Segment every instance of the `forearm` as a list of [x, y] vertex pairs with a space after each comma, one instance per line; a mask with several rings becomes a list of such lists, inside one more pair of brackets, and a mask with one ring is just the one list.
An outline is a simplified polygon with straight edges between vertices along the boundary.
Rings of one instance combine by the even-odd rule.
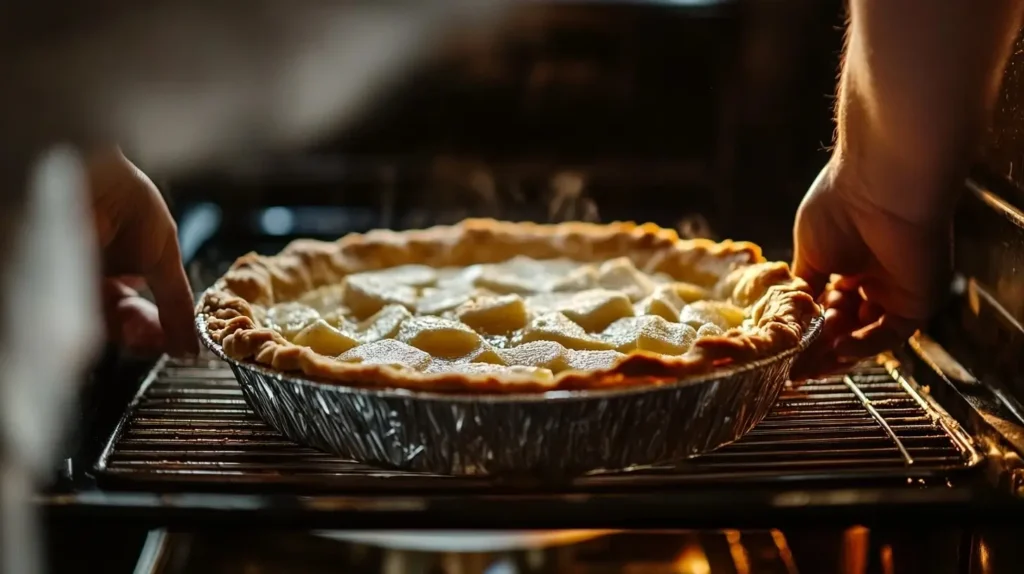
[[1015, 0], [850, 0], [851, 17], [845, 60], [840, 82], [835, 156], [855, 169], [865, 188], [886, 194], [884, 198], [872, 198], [908, 220], [928, 219], [950, 202], [957, 179], [963, 176], [972, 161], [998, 95], [1002, 72], [1019, 25], [1023, 2]]

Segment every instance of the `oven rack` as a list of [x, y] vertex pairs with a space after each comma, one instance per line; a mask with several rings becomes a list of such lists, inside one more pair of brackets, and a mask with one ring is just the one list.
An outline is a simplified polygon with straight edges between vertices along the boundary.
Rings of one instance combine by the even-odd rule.
[[[893, 359], [863, 365], [851, 374], [823, 379], [785, 389], [770, 413], [754, 430], [736, 443], [682, 465], [580, 477], [565, 487], [582, 491], [606, 488], [641, 488], [786, 482], [885, 479], [940, 479], [976, 466], [982, 460], [967, 434], [907, 376]], [[151, 371], [95, 466], [96, 481], [103, 488], [217, 491], [283, 489], [294, 492], [487, 492], [511, 485], [487, 478], [435, 476], [381, 469], [344, 460], [291, 442], [261, 421], [248, 406], [228, 365], [206, 354], [192, 360], [162, 359]]]

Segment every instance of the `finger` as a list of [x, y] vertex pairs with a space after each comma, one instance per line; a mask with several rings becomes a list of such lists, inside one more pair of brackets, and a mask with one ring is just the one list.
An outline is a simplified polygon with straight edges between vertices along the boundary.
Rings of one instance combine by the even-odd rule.
[[841, 360], [848, 361], [867, 358], [898, 347], [910, 337], [916, 329], [916, 322], [890, 315], [884, 315], [878, 320], [869, 326], [837, 339], [834, 346], [835, 353]]
[[105, 278], [102, 282], [101, 287], [102, 305], [105, 311], [114, 309], [122, 299], [137, 296], [139, 295], [135, 290], [116, 278]]
[[124, 275], [110, 278], [123, 285], [138, 292], [146, 288], [145, 279], [141, 277], [132, 275]]
[[851, 291], [847, 291], [831, 288], [825, 294], [823, 298], [823, 303], [827, 309], [833, 309], [841, 312], [847, 315], [856, 315], [857, 311], [864, 300], [860, 293], [855, 290]]
[[862, 283], [860, 278], [853, 276], [838, 276], [833, 282], [833, 287], [838, 290], [843, 291], [858, 291], [860, 288]]
[[109, 340], [134, 353], [145, 354], [157, 354], [163, 350], [164, 337], [159, 321], [157, 311], [154, 305], [142, 297], [134, 290], [117, 280], [105, 279], [102, 284], [103, 313]]
[[843, 298], [848, 296], [848, 293], [836, 289], [832, 286], [828, 286], [819, 298], [819, 302], [827, 308], [834, 308], [841, 304]]
[[860, 305], [858, 312], [858, 322], [862, 325], [869, 325], [879, 320], [884, 315], [884, 309], [880, 306], [870, 301], [865, 300]]
[[935, 303], [933, 294], [926, 290], [910, 290], [888, 282], [873, 280], [864, 282], [861, 288], [866, 298], [890, 313], [896, 313], [900, 316], [920, 321], [927, 319]]
[[825, 310], [825, 321], [817, 342], [830, 349], [838, 338], [849, 334], [865, 326], [859, 321], [858, 312], [864, 300], [855, 292], [832, 291], [826, 299]]
[[851, 333], [857, 326], [854, 318], [847, 312], [840, 308], [827, 307], [824, 314], [824, 321], [819, 336], [802, 354], [806, 356], [821, 355], [832, 350], [835, 338]]
[[149, 301], [141, 297], [132, 297], [122, 300], [117, 309], [117, 320], [119, 324], [120, 344], [127, 350], [137, 354], [150, 355], [157, 355], [165, 350], [166, 344], [165, 336], [161, 327], [156, 307]]
[[840, 309], [828, 308], [825, 312], [825, 318], [820, 335], [808, 348], [801, 353], [791, 370], [791, 380], [797, 381], [818, 376], [829, 371], [834, 360], [834, 343], [837, 338], [850, 333], [852, 324], [848, 314], [844, 314]]
[[835, 281], [822, 298], [825, 306], [825, 319], [820, 335], [808, 349], [801, 353], [791, 371], [790, 378], [796, 381], [822, 377], [847, 370], [850, 366], [843, 358], [837, 355], [834, 348], [836, 341], [843, 339], [864, 326], [859, 317], [859, 311], [865, 302], [857, 289], [844, 291], [835, 288]]
[[193, 326], [193, 296], [181, 259], [176, 239], [173, 234], [166, 244], [158, 261], [152, 272], [146, 276], [146, 281], [152, 292], [159, 312], [159, 319], [167, 339], [169, 353], [176, 356], [199, 353], [198, 341]]
[[807, 282], [810, 287], [812, 295], [816, 297], [823, 293], [829, 281], [829, 274], [815, 269], [805, 258], [801, 257], [798, 249], [797, 254], [792, 267], [794, 274]]

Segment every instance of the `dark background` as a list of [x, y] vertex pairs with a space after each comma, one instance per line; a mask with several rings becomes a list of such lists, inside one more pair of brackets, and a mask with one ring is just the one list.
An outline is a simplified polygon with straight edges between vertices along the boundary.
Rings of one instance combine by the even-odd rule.
[[[473, 215], [547, 221], [573, 218], [650, 220], [691, 233], [756, 240], [786, 259], [793, 215], [803, 193], [827, 158], [832, 132], [831, 105], [842, 39], [842, 0], [752, 0], [691, 6], [668, 2], [530, 2], [508, 20], [497, 37], [487, 42], [454, 42], [380, 98], [358, 122], [306, 147], [242, 158], [213, 170], [160, 181], [180, 221], [182, 240], [196, 289], [220, 274], [226, 264], [250, 248], [272, 253], [293, 236], [333, 237], [378, 226], [417, 227]], [[1024, 58], [1019, 51], [1011, 63], [981, 167], [1014, 183], [1004, 195], [1024, 206], [1024, 115], [1019, 108]], [[128, 567], [138, 554], [139, 532], [90, 529], [91, 560], [106, 559], [102, 571]], [[963, 220], [968, 227], [992, 229], [992, 235], [964, 245], [962, 261], [1005, 243], [1006, 257], [988, 257], [992, 269], [1018, 268], [1021, 247], [983, 217]], [[54, 561], [68, 560], [65, 571], [80, 571], [83, 555], [64, 551], [67, 538], [82, 542], [82, 525], [77, 523], [71, 531], [51, 530]], [[991, 347], [1002, 348], [1010, 380], [1019, 379], [1019, 346], [994, 337]], [[953, 567], [954, 544], [943, 541], [934, 559]], [[815, 542], [812, 549], [832, 558], [836, 548]], [[992, 292], [1015, 294], [1018, 280]], [[998, 287], [1003, 274], [993, 271], [986, 284]], [[124, 406], [112, 409], [115, 422]], [[115, 543], [127, 556], [109, 550]], [[993, 355], [979, 355], [994, 364]]]
[[[262, 234], [260, 213], [269, 206], [318, 207], [318, 215], [296, 210], [289, 235], [335, 236], [372, 227], [419, 227], [474, 216], [540, 220], [579, 219], [654, 221], [689, 233], [751, 240], [788, 249], [794, 212], [804, 191], [826, 160], [833, 133], [832, 106], [843, 36], [843, 0], [708, 1], [687, 3], [666, 1], [522, 3], [492, 36], [452, 40], [376, 100], [356, 122], [309, 146], [242, 158], [219, 168], [161, 182], [180, 214], [199, 201], [224, 206], [222, 223], [234, 234]], [[1024, 36], [1008, 68], [1002, 94], [979, 167], [1022, 188], [1024, 184], [1024, 113], [1020, 106], [1024, 84]], [[1024, 206], [1024, 196], [1011, 191], [1010, 199]]]
[[474, 216], [543, 220], [571, 219], [648, 220], [694, 232], [788, 245], [793, 214], [801, 196], [826, 158], [832, 134], [831, 105], [842, 37], [843, 12], [840, 0], [762, 0], [691, 5], [671, 2], [530, 2], [515, 11], [489, 40], [452, 42], [383, 96], [352, 126], [308, 147], [248, 158], [220, 169], [164, 182], [180, 212], [197, 201], [225, 205], [223, 224], [237, 234], [253, 232], [267, 206], [333, 206], [345, 209], [347, 216], [298, 215], [288, 235], [335, 235], [369, 226], [416, 227]]

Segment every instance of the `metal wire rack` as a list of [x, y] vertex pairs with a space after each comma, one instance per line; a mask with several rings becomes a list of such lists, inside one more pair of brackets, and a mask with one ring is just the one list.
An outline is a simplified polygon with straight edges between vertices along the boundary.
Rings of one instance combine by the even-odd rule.
[[[865, 364], [849, 375], [819, 380], [785, 390], [766, 419], [740, 441], [682, 465], [580, 477], [572, 488], [691, 485], [757, 481], [893, 478], [909, 480], [942, 477], [976, 466], [981, 457], [960, 427], [902, 374], [896, 361]], [[245, 487], [346, 491], [466, 490], [494, 488], [493, 480], [436, 476], [384, 470], [344, 460], [291, 442], [261, 421], [249, 408], [231, 372], [223, 362], [206, 356], [191, 361], [163, 360], [152, 370], [96, 465], [99, 486], [129, 488], [183, 487], [216, 490]]]

